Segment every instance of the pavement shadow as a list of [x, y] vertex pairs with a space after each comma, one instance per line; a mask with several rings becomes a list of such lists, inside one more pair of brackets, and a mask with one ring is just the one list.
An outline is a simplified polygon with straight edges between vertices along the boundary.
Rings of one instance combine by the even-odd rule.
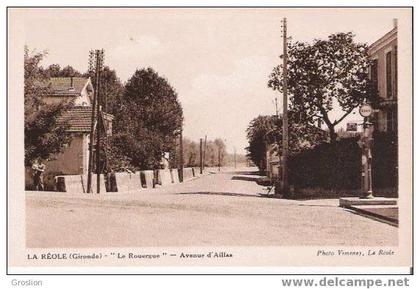
[[261, 176], [260, 172], [258, 171], [237, 171], [234, 170], [230, 171], [224, 171], [223, 173], [227, 174], [244, 175], [248, 175]]
[[234, 176], [230, 179], [233, 180], [250, 181], [256, 182], [256, 181], [260, 178], [256, 177], [241, 175], [240, 176], [236, 175], [238, 176]]
[[340, 206], [336, 205], [330, 205], [314, 204], [299, 204], [296, 206], [309, 207], [330, 207], [337, 208]]
[[237, 193], [225, 192], [183, 192], [177, 194], [184, 195], [215, 195], [226, 196], [243, 197], [247, 197], [258, 198], [262, 196], [258, 195], [254, 195]]

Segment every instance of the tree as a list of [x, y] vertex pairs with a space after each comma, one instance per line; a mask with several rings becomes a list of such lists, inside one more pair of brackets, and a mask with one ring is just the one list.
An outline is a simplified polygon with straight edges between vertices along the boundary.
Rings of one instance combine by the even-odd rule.
[[25, 165], [30, 166], [35, 159], [39, 158], [45, 160], [52, 158], [54, 154], [61, 152], [65, 145], [69, 143], [71, 139], [67, 131], [68, 126], [66, 122], [60, 120], [60, 116], [68, 107], [71, 103], [61, 103], [53, 105], [47, 105], [42, 99], [51, 94], [51, 90], [48, 84], [48, 79], [43, 73], [40, 63], [44, 57], [46, 53], [30, 53], [28, 48], [25, 46], [24, 65], [24, 115], [25, 113], [24, 126], [25, 156]]
[[[316, 39], [312, 44], [301, 42], [295, 42], [288, 45], [288, 87], [290, 98], [290, 110], [294, 111], [301, 122], [307, 122], [313, 125], [320, 118], [329, 129], [330, 141], [334, 143], [337, 137], [335, 130], [336, 125], [342, 121], [357, 107], [364, 101], [373, 97], [375, 93], [373, 86], [368, 77], [368, 68], [370, 64], [367, 45], [354, 42], [354, 33], [338, 33], [330, 35], [327, 40]], [[278, 65], [273, 70], [267, 85], [275, 90], [281, 91], [283, 82], [282, 65]], [[339, 119], [332, 120], [329, 113], [337, 103], [343, 112]]]
[[[121, 82], [116, 73], [116, 71], [105, 65], [101, 72], [101, 86], [100, 86], [102, 101], [103, 111], [113, 114], [116, 113], [121, 104], [121, 100], [124, 92], [124, 86]], [[90, 77], [92, 82], [93, 87], [96, 87], [96, 77], [94, 72], [88, 72], [83, 75], [86, 77]]]
[[[252, 120], [247, 130], [247, 135], [249, 146], [246, 148], [248, 152], [247, 157], [249, 158], [259, 167], [260, 171], [264, 171], [266, 164], [266, 151], [269, 145], [273, 145], [274, 152], [281, 155], [282, 139], [282, 124], [281, 117], [273, 116], [259, 116]], [[289, 142], [289, 151], [291, 155], [295, 155], [306, 149], [312, 148], [326, 140], [326, 132], [312, 125], [305, 124], [299, 121], [294, 112], [290, 112], [289, 117], [290, 117]]]
[[59, 64], [52, 64], [46, 68], [43, 72], [45, 76], [49, 78], [54, 77], [81, 77], [82, 75], [81, 73], [72, 67], [73, 66], [68, 65], [62, 69], [61, 68]]
[[176, 142], [178, 138], [177, 131], [181, 128], [183, 119], [182, 112], [182, 108], [177, 98], [177, 94], [167, 80], [159, 75], [151, 68], [145, 69], [138, 69], [125, 85], [125, 90], [119, 105], [115, 112], [113, 144], [117, 146], [130, 159], [133, 166], [143, 169], [158, 168], [163, 152], [175, 153], [176, 146]]
[[216, 156], [215, 160], [216, 160], [215, 166], [218, 166], [219, 164], [219, 151], [220, 153], [220, 166], [226, 165], [227, 157], [226, 145], [222, 139], [218, 138], [216, 138], [213, 143], [215, 147], [215, 152]]
[[[226, 164], [227, 159], [227, 155], [226, 146], [223, 140], [219, 138], [212, 140], [208, 140], [205, 151], [205, 155], [206, 159], [204, 161], [206, 166], [211, 167], [215, 167], [219, 165], [219, 150], [220, 152], [220, 165], [223, 166]], [[200, 166], [200, 148], [199, 143], [191, 140], [187, 138], [183, 138], [183, 147], [184, 165], [191, 167]], [[174, 167], [178, 165], [179, 159], [179, 151], [177, 148], [174, 160]], [[203, 150], [204, 152], [204, 145]]]
[[246, 148], [248, 152], [247, 157], [258, 167], [260, 171], [266, 171], [266, 155], [267, 145], [274, 142], [280, 138], [279, 130], [275, 123], [275, 116], [260, 116], [252, 120], [249, 125], [247, 129], [247, 135], [249, 146]]

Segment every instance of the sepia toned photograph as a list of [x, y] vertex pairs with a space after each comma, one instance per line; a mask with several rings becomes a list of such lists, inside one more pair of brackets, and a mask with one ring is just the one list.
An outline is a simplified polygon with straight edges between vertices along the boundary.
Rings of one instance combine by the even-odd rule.
[[233, 266], [390, 267], [383, 272], [404, 272], [411, 269], [412, 239], [412, 8], [40, 8], [8, 7], [9, 194], [9, 267], [80, 266]]

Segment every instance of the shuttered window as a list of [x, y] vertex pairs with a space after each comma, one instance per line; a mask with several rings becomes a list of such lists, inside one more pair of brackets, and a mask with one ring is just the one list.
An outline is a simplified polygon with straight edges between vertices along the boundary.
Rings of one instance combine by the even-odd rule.
[[371, 70], [371, 80], [373, 84], [376, 91], [378, 91], [378, 61], [379, 60], [375, 59], [372, 61]]
[[398, 67], [397, 46], [395, 46], [394, 49], [394, 97], [396, 98], [398, 95]]
[[392, 82], [392, 53], [391, 51], [387, 53], [386, 54], [386, 94], [388, 98], [392, 97], [392, 92], [393, 87]]

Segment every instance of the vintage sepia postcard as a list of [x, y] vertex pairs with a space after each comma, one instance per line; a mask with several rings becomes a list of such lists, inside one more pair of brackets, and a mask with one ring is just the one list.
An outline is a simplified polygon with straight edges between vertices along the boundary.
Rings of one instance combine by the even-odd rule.
[[8, 274], [76, 274], [190, 274], [381, 273], [411, 274], [413, 265], [412, 90], [412, 7], [367, 8], [209, 7], [114, 8], [96, 7], [7, 7], [8, 149]]

